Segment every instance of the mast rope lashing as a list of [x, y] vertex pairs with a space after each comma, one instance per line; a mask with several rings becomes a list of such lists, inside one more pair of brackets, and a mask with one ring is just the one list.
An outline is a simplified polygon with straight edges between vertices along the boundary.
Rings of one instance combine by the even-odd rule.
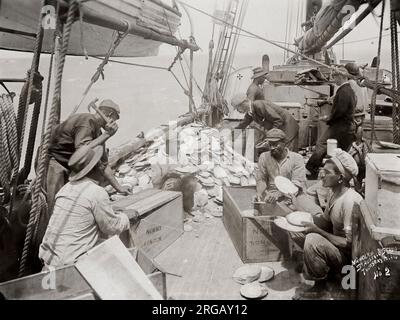
[[36, 228], [36, 224], [39, 218], [41, 212], [40, 199], [46, 175], [46, 170], [48, 166], [48, 151], [50, 143], [51, 135], [53, 128], [56, 123], [57, 117], [58, 102], [61, 95], [61, 88], [63, 72], [66, 56], [68, 51], [68, 47], [72, 25], [74, 21], [75, 13], [78, 8], [78, 4], [76, 0], [72, 0], [69, 4], [67, 19], [65, 23], [62, 38], [62, 42], [60, 50], [59, 62], [57, 67], [52, 106], [50, 110], [48, 123], [45, 134], [44, 134], [42, 143], [39, 149], [40, 150], [36, 180], [32, 192], [32, 206], [29, 215], [29, 220], [26, 232], [24, 244], [19, 267], [19, 277], [24, 276], [26, 269], [26, 265], [31, 244], [32, 237], [36, 235], [32, 234]]

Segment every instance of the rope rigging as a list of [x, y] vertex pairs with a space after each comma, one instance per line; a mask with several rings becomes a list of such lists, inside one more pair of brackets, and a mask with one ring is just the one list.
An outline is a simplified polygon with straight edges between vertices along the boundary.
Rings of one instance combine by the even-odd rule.
[[[393, 10], [391, 10], [390, 17], [391, 42], [391, 49], [392, 71], [392, 88], [398, 92], [400, 89], [400, 72], [399, 63], [398, 42], [397, 21], [395, 13]], [[400, 117], [399, 102], [393, 101], [392, 109], [393, 131], [393, 142], [400, 145]]]
[[124, 32], [117, 32], [117, 36], [116, 38], [111, 45], [110, 48], [107, 53], [102, 62], [98, 66], [96, 71], [92, 77], [89, 84], [85, 90], [79, 103], [76, 105], [71, 113], [71, 115], [77, 112], [80, 106], [83, 102], [90, 90], [93, 85], [97, 82], [101, 75], [104, 81], [104, 68], [107, 63], [108, 63], [110, 58], [114, 53], [116, 49], [122, 41], [129, 33], [131, 26], [129, 22], [125, 20], [124, 21], [126, 25], [126, 31]]
[[378, 47], [376, 72], [374, 88], [371, 100], [371, 114], [370, 112], [371, 120], [371, 146], [373, 143], [375, 139], [377, 143], [380, 147], [383, 147], [380, 142], [377, 138], [375, 130], [375, 119], [376, 101], [378, 90], [379, 73], [380, 69], [381, 56], [382, 38], [383, 28], [383, 24], [385, 8], [385, 1], [383, 1], [382, 4], [381, 20], [380, 24], [379, 39]]
[[41, 199], [43, 199], [43, 187], [46, 175], [46, 170], [48, 166], [48, 151], [52, 131], [57, 119], [58, 103], [61, 93], [61, 85], [65, 61], [68, 49], [68, 45], [71, 32], [72, 25], [74, 21], [75, 14], [78, 8], [78, 4], [76, 0], [72, 0], [69, 4], [67, 19], [64, 25], [62, 37], [62, 43], [60, 49], [60, 55], [57, 67], [52, 105], [49, 116], [48, 124], [41, 144], [38, 164], [37, 175], [32, 192], [32, 206], [29, 215], [29, 220], [26, 232], [22, 255], [20, 261], [19, 276], [23, 276], [26, 271], [26, 265], [31, 245], [32, 238], [35, 237], [34, 231], [38, 229], [38, 224], [43, 218], [43, 204]]
[[[18, 172], [20, 165], [21, 158], [26, 126], [29, 105], [35, 102], [36, 108], [36, 112], [40, 112], [40, 107], [42, 90], [41, 89], [43, 77], [38, 73], [39, 64], [44, 32], [42, 25], [42, 19], [45, 13], [41, 13], [38, 25], [35, 41], [34, 53], [30, 70], [28, 72], [27, 79], [21, 91], [18, 108], [16, 124], [17, 138], [18, 136], [17, 147], [18, 157], [15, 165], [13, 169], [11, 182], [13, 185], [13, 190], [17, 190], [17, 186], [20, 181], [20, 177], [25, 178], [29, 173], [29, 168], [25, 167], [25, 171]], [[35, 137], [28, 140], [27, 150], [33, 150]], [[11, 199], [9, 211], [9, 215], [13, 212], [13, 208], [15, 197], [15, 192], [14, 192]], [[42, 7], [45, 5], [45, 0], [43, 0]]]

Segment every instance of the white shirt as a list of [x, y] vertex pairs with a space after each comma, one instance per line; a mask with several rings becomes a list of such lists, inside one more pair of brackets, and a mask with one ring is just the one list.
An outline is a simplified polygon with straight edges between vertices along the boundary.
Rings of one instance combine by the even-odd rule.
[[119, 214], [115, 213], [110, 204], [107, 192], [94, 181], [88, 178], [84, 178], [78, 181], [68, 183], [57, 193], [56, 197], [54, 210], [49, 222], [46, 232], [39, 250], [39, 256], [46, 265], [50, 265], [55, 267], [74, 263], [78, 258], [96, 245], [99, 239], [100, 233], [109, 236], [116, 235], [129, 228], [130, 224], [128, 217], [124, 213]]

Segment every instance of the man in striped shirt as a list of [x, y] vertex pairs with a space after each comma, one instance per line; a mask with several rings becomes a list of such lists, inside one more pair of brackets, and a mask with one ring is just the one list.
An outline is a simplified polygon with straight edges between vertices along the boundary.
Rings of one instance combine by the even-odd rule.
[[110, 204], [108, 194], [102, 186], [104, 182], [104, 174], [98, 165], [103, 154], [103, 149], [100, 145], [92, 149], [87, 146], [83, 146], [74, 153], [69, 162], [71, 170], [69, 181], [56, 195], [54, 210], [49, 222], [47, 229], [39, 250], [39, 257], [46, 266], [58, 267], [64, 265], [73, 264], [77, 259], [95, 246], [101, 238], [119, 234], [129, 228], [130, 224], [129, 219], [137, 218], [137, 212], [133, 212], [132, 216], [128, 217], [125, 213], [115, 213]]

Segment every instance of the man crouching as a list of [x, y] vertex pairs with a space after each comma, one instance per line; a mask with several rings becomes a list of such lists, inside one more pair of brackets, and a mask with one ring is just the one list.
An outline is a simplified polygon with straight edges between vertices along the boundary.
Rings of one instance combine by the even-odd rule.
[[354, 208], [360, 205], [362, 198], [355, 190], [350, 187], [350, 181], [358, 174], [358, 168], [356, 163], [352, 156], [340, 149], [336, 149], [334, 154], [326, 163], [321, 173], [321, 177], [323, 186], [330, 189], [330, 195], [328, 204], [323, 214], [313, 217], [314, 222], [305, 224], [305, 234], [291, 234], [294, 241], [299, 245], [304, 247], [304, 262], [303, 273], [305, 278], [316, 281], [314, 287], [307, 291], [301, 292], [294, 297], [294, 299], [322, 298], [326, 292], [328, 280], [331, 275], [335, 278], [341, 271], [343, 266], [351, 263], [352, 233], [352, 217]]
[[109, 202], [109, 197], [102, 185], [105, 179], [100, 160], [103, 154], [103, 146], [98, 146], [93, 149], [87, 146], [83, 146], [72, 155], [69, 164], [71, 171], [68, 183], [57, 193], [53, 213], [51, 217], [44, 237], [39, 250], [39, 256], [45, 266], [57, 267], [74, 263], [77, 259], [97, 244], [101, 234], [107, 236], [117, 235], [129, 228], [130, 224], [129, 219], [138, 216], [135, 212], [129, 217], [123, 213], [115, 213]]

